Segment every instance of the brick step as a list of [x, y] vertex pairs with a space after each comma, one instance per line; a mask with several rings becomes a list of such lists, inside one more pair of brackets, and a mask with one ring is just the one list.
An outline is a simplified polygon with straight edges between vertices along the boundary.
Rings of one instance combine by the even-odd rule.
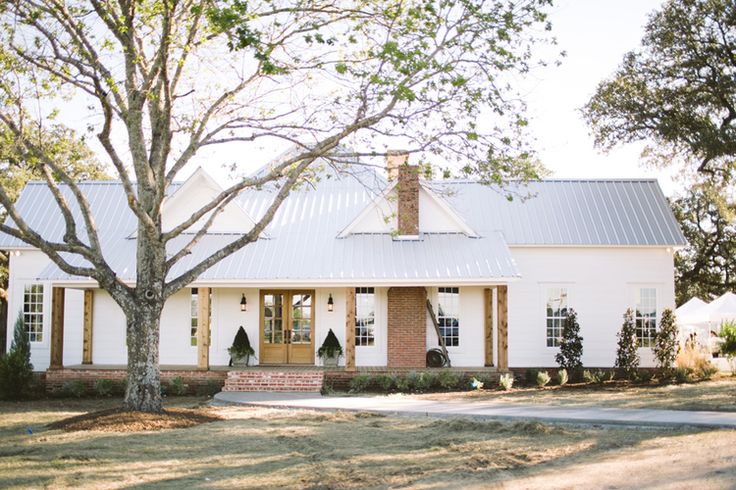
[[252, 370], [235, 370], [229, 371], [222, 391], [241, 391], [292, 392], [320, 392], [323, 386], [324, 378], [324, 372], [320, 370], [308, 371], [285, 371], [271, 370], [266, 371]]

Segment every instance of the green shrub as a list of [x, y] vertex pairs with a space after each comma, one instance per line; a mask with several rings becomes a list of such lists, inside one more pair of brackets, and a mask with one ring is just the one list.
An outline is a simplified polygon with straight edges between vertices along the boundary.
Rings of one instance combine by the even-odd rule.
[[441, 387], [447, 390], [451, 390], [459, 387], [462, 381], [462, 375], [458, 373], [448, 370], [444, 370], [439, 373], [438, 378], [438, 382]]
[[577, 318], [577, 314], [573, 309], [569, 309], [567, 314], [563, 321], [559, 350], [555, 357], [555, 360], [561, 368], [575, 370], [582, 369], [583, 339], [580, 335], [580, 327]]
[[411, 371], [406, 377], [406, 379], [409, 385], [411, 390], [416, 390], [420, 379], [420, 373], [419, 373], [415, 371]]
[[410, 392], [413, 388], [413, 381], [410, 375], [404, 376], [397, 376], [395, 379], [395, 386], [398, 391], [403, 392]]
[[505, 391], [508, 391], [512, 389], [514, 382], [514, 376], [510, 373], [504, 373], [499, 379], [499, 387]]
[[524, 377], [526, 385], [535, 385], [539, 371], [538, 369], [527, 369], [525, 372], [525, 377]]
[[20, 311], [14, 327], [14, 334], [10, 350], [4, 355], [0, 355], [0, 398], [7, 399], [18, 399], [28, 395], [33, 377], [33, 367], [30, 361], [30, 345], [23, 317], [22, 311]]
[[355, 376], [350, 380], [349, 387], [349, 391], [354, 393], [361, 392], [365, 391], [369, 386], [371, 382], [371, 377], [367, 375], [361, 374]]
[[617, 335], [618, 339], [615, 366], [625, 379], [635, 379], [638, 373], [639, 362], [638, 345], [636, 336], [635, 323], [633, 317], [633, 311], [629, 308], [624, 315], [624, 321], [621, 329]]
[[329, 329], [328, 333], [322, 345], [318, 350], [317, 354], [320, 359], [330, 358], [334, 357], [338, 358], [343, 355], [343, 350], [337, 338], [332, 329]]
[[70, 380], [63, 383], [62, 390], [62, 394], [65, 396], [79, 398], [83, 397], [86, 393], [87, 389], [83, 381], [79, 380]]
[[648, 369], [640, 369], [637, 376], [639, 381], [646, 382], [650, 382], [654, 377], [654, 373], [652, 370]]
[[733, 363], [733, 359], [736, 358], [736, 323], [732, 321], [724, 321], [721, 325], [718, 336], [721, 340], [720, 347], [720, 353], [725, 356]]
[[658, 368], [660, 368], [664, 376], [670, 376], [675, 363], [679, 348], [679, 344], [677, 339], [678, 333], [675, 316], [671, 309], [667, 308], [663, 312], [659, 330], [656, 335], [653, 350]]
[[416, 378], [415, 387], [416, 389], [421, 392], [427, 391], [434, 387], [438, 381], [438, 377], [436, 373], [430, 372], [426, 371], [419, 373], [417, 380]]
[[242, 326], [240, 326], [235, 335], [232, 346], [227, 350], [231, 357], [231, 366], [234, 359], [246, 359], [250, 356], [254, 355], [254, 350], [251, 345], [246, 332]]
[[546, 386], [549, 383], [551, 379], [549, 375], [546, 371], [539, 371], [537, 374], [536, 383], [539, 388]]
[[594, 372], [587, 370], [583, 370], [583, 378], [586, 382], [590, 383], [599, 384], [605, 380], [607, 375], [604, 371], [600, 370]]
[[394, 386], [395, 380], [393, 376], [386, 374], [380, 374], [375, 377], [374, 380], [375, 383], [382, 391], [387, 392]]
[[558, 370], [557, 375], [557, 380], [560, 386], [563, 386], [567, 384], [569, 380], [569, 378], [567, 370], [563, 368], [563, 369]]
[[676, 382], [681, 384], [686, 383], [691, 381], [691, 369], [686, 367], [676, 367], [674, 370], [674, 377]]
[[187, 394], [188, 390], [188, 385], [184, 383], [184, 379], [180, 376], [178, 376], [170, 380], [169, 384], [169, 388], [172, 395], [178, 396], [182, 396]]
[[102, 397], [106, 397], [110, 396], [114, 393], [116, 386], [115, 381], [108, 379], [100, 379], [95, 381], [94, 387], [96, 395]]

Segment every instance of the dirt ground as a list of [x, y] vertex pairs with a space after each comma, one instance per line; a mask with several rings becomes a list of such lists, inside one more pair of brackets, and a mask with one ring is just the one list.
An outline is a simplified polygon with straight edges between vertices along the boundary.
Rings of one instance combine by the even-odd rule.
[[506, 423], [453, 419], [383, 417], [367, 413], [323, 412], [233, 407], [203, 408], [204, 399], [168, 399], [167, 409], [192, 407], [224, 420], [178, 429], [121, 433], [94, 431], [67, 432], [45, 428], [48, 423], [90, 411], [114, 408], [118, 400], [58, 400], [0, 404], [0, 488], [288, 488], [587, 488], [594, 487], [731, 488], [736, 480], [736, 430], [676, 430], [629, 428], [557, 426], [526, 422]]
[[657, 386], [623, 386], [609, 383], [602, 386], [552, 386], [541, 389], [535, 388], [515, 388], [510, 392], [495, 390], [486, 390], [448, 393], [434, 393], [411, 396], [420, 398], [442, 400], [478, 400], [524, 404], [536, 404], [590, 406], [622, 408], [642, 408], [680, 410], [688, 410], [736, 411], [736, 378], [728, 376], [710, 381], [690, 384], [676, 384]]

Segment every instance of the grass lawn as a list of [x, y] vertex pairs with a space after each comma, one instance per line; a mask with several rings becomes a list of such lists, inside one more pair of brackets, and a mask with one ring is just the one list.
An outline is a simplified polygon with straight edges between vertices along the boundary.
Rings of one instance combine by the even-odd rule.
[[[454, 419], [384, 417], [366, 413], [324, 412], [225, 407], [208, 409], [225, 419], [184, 429], [119, 433], [91, 431], [69, 432], [44, 429], [45, 424], [73, 415], [118, 406], [119, 400], [50, 400], [0, 404], [0, 488], [394, 488], [485, 488], [502, 485], [506, 488], [536, 488], [608, 486], [650, 486], [658, 482], [667, 488], [731, 488], [736, 478], [736, 430], [680, 430], [553, 426], [536, 423], [504, 423]], [[168, 399], [167, 407], [202, 406], [204, 398]]]
[[729, 376], [710, 381], [692, 384], [653, 386], [623, 386], [615, 384], [607, 384], [601, 387], [576, 386], [535, 388], [521, 388], [506, 392], [495, 390], [472, 391], [457, 393], [435, 393], [415, 396], [430, 399], [444, 400], [453, 399], [481, 400], [512, 403], [611, 407], [622, 408], [643, 408], [681, 410], [691, 410], [736, 411], [736, 378]]

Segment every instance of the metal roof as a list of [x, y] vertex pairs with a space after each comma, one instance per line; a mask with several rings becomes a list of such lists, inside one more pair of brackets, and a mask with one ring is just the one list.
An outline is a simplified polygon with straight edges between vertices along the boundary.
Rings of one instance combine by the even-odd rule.
[[[507, 280], [520, 277], [508, 246], [521, 245], [569, 246], [675, 246], [684, 244], [684, 238], [655, 180], [585, 181], [541, 181], [511, 191], [532, 193], [535, 197], [509, 202], [499, 190], [472, 182], [438, 182], [426, 184], [437, 191], [481, 237], [473, 239], [462, 234], [423, 234], [418, 241], [395, 240], [389, 234], [356, 234], [342, 239], [336, 237], [383, 189], [385, 181], [372, 175], [371, 179], [332, 175], [318, 183], [316, 188], [305, 186], [293, 192], [283, 204], [266, 230], [268, 237], [253, 243], [212, 267], [199, 278], [202, 282], [305, 282], [312, 281], [370, 283], [413, 282], [417, 283]], [[135, 241], [128, 238], [138, 223], [127, 205], [121, 184], [113, 182], [88, 182], [79, 185], [89, 200], [99, 231], [106, 259], [122, 279], [135, 279]], [[23, 190], [16, 207], [32, 227], [58, 240], [64, 232], [63, 219], [44, 183], [31, 183]], [[232, 235], [209, 235], [171, 271], [172, 278], [236, 237]], [[251, 190], [240, 196], [241, 204], [251, 217], [260, 218], [273, 197], [273, 189]], [[43, 279], [61, 281], [76, 280], [51, 264], [39, 275]], [[23, 243], [0, 233], [0, 249], [24, 248]], [[169, 243], [172, 254], [182, 246], [187, 238], [186, 234]]]
[[[503, 190], [473, 182], [438, 182], [433, 184], [453, 206], [472, 228], [479, 232], [493, 230], [502, 232], [509, 245], [572, 246], [684, 246], [686, 241], [656, 180], [652, 179], [611, 179], [607, 180], [548, 180], [532, 182], [525, 186], [514, 184]], [[507, 194], [517, 195], [511, 202], [506, 198]]]

